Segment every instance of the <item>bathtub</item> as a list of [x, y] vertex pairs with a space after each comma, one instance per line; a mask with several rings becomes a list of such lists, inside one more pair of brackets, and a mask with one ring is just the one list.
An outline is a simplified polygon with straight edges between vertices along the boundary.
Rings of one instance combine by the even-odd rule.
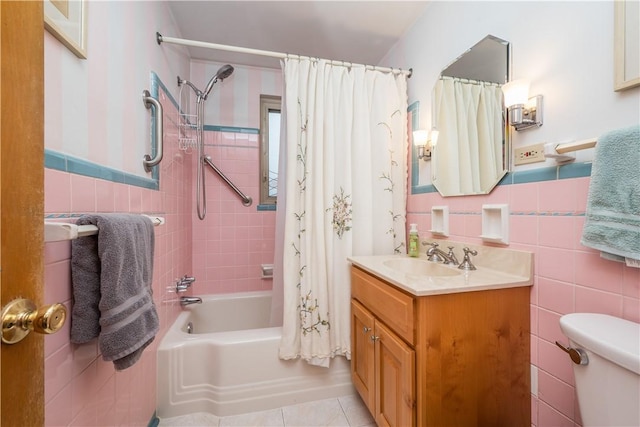
[[354, 390], [350, 377], [349, 361], [342, 357], [333, 358], [330, 369], [311, 366], [300, 360], [283, 361], [278, 358], [278, 348], [282, 331], [282, 327], [268, 327], [270, 314], [271, 291], [202, 296], [203, 303], [187, 306], [170, 328], [158, 347], [157, 370], [157, 415], [161, 418], [180, 416], [195, 412], [208, 412], [218, 416], [226, 416], [271, 409], [304, 402], [353, 394]]

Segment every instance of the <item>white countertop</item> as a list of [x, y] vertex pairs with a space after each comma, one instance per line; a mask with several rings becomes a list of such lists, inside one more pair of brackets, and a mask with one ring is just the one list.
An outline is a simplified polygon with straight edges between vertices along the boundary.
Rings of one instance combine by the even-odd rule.
[[[461, 270], [454, 266], [438, 265], [451, 270], [454, 275], [444, 276], [431, 276], [406, 273], [385, 265], [385, 261], [401, 258], [410, 258], [406, 255], [392, 255], [352, 256], [347, 258], [352, 264], [416, 296], [422, 296], [497, 289], [528, 286], [532, 285], [533, 281], [532, 266], [532, 254], [527, 252], [513, 251], [506, 249], [472, 246], [478, 251], [482, 250], [484, 257], [477, 257], [489, 263], [491, 268], [473, 262], [478, 270], [468, 271]], [[429, 263], [425, 254], [415, 259]]]

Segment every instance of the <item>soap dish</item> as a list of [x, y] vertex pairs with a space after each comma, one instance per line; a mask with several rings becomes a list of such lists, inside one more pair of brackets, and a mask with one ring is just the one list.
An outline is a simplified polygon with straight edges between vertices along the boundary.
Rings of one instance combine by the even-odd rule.
[[483, 241], [488, 242], [502, 244], [509, 244], [509, 212], [507, 204], [497, 204], [495, 205], [483, 205], [482, 210], [482, 233], [480, 236]]
[[449, 236], [449, 210], [448, 206], [433, 206], [431, 210], [431, 220], [432, 228], [429, 230], [432, 234], [442, 236]]

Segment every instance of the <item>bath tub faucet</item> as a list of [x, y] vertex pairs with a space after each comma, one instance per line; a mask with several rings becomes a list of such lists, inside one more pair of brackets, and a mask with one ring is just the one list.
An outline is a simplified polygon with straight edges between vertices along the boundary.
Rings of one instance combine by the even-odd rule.
[[185, 306], [193, 304], [201, 304], [203, 300], [199, 297], [181, 296], [180, 299], [180, 304], [181, 306]]

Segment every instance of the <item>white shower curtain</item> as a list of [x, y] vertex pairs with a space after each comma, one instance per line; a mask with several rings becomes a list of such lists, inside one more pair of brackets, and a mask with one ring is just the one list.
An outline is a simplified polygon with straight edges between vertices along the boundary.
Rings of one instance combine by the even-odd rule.
[[407, 110], [406, 77], [357, 67], [334, 66], [322, 60], [286, 59], [283, 65], [285, 84], [283, 107], [285, 122], [281, 165], [278, 211], [277, 231], [282, 263], [276, 266], [273, 288], [283, 287], [283, 333], [279, 354], [282, 359], [302, 358], [315, 365], [328, 366], [332, 357], [342, 354], [350, 359], [350, 277], [347, 256], [405, 252], [405, 221], [407, 166]]
[[434, 122], [439, 132], [438, 142], [433, 158], [434, 183], [439, 190], [447, 195], [468, 194], [477, 194], [490, 187], [496, 182], [503, 170], [502, 147], [503, 134], [502, 95], [500, 87], [494, 83], [470, 82], [455, 78], [440, 78], [436, 84], [433, 94], [433, 110], [435, 115]]

